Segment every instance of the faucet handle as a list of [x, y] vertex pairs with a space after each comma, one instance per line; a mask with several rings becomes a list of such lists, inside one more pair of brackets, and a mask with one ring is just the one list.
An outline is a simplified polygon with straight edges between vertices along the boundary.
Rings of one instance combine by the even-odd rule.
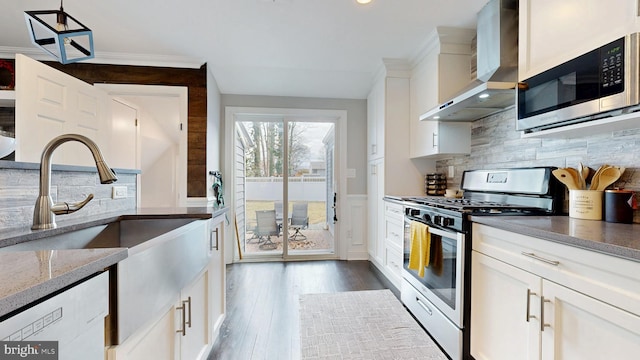
[[69, 214], [75, 212], [83, 207], [92, 200], [94, 196], [93, 194], [89, 194], [86, 199], [80, 202], [76, 203], [60, 203], [54, 204], [51, 210], [54, 214], [58, 215]]

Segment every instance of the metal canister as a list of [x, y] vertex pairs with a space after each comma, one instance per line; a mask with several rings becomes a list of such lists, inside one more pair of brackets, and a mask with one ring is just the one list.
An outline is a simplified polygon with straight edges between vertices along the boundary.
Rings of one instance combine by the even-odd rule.
[[604, 219], [606, 222], [627, 223], [633, 223], [633, 212], [636, 207], [635, 196], [635, 192], [628, 190], [605, 190], [604, 199]]

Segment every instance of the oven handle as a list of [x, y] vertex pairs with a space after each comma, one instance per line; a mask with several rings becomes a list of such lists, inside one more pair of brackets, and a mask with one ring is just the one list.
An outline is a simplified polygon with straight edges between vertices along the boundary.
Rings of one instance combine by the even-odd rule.
[[407, 216], [404, 220], [408, 220], [410, 225], [410, 221], [416, 221], [424, 224], [428, 226], [429, 226], [429, 232], [432, 234], [438, 235], [442, 237], [451, 238], [457, 239], [460, 234], [456, 232], [452, 231], [445, 231], [438, 228], [437, 225], [426, 222], [422, 219]]
[[417, 297], [416, 296], [416, 301], [418, 305], [420, 305], [431, 317], [433, 314], [432, 308], [431, 310], [422, 300]]

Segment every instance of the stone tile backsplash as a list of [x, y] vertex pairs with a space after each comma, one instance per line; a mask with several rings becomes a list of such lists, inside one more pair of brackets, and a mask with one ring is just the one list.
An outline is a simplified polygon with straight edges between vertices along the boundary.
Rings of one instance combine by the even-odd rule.
[[[472, 124], [472, 139], [471, 154], [438, 161], [436, 165], [436, 172], [447, 174], [448, 166], [455, 166], [455, 177], [447, 180], [449, 187], [459, 187], [463, 171], [471, 169], [528, 167], [535, 166], [577, 167], [580, 162], [594, 169], [604, 164], [623, 166], [627, 169], [621, 178], [614, 186], [640, 192], [640, 129], [635, 129], [603, 133], [586, 137], [571, 139], [536, 139], [532, 138], [522, 139], [519, 132], [515, 130], [515, 109], [511, 109], [476, 121]], [[633, 222], [640, 222], [637, 210]]]
[[[100, 184], [97, 173], [92, 172], [59, 171], [53, 170], [51, 178], [51, 194], [54, 202], [62, 201], [71, 202], [79, 202], [93, 192], [94, 198], [83, 209], [71, 214], [63, 215], [65, 219], [78, 218], [89, 215], [96, 215], [116, 211], [136, 209], [136, 174], [118, 174], [118, 180], [115, 184], [106, 185]], [[0, 229], [18, 227], [31, 226], [35, 201], [39, 193], [39, 170], [1, 168], [0, 173]], [[127, 198], [121, 199], [111, 199], [112, 185], [127, 186], [128, 192]]]

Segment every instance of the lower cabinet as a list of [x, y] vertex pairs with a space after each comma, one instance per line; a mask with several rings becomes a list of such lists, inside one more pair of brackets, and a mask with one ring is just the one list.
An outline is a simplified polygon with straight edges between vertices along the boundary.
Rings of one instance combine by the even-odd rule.
[[[635, 359], [640, 351], [640, 317], [635, 311], [635, 302], [640, 301], [640, 287], [625, 289], [617, 289], [618, 276], [609, 271], [584, 277], [579, 276], [579, 270], [584, 259], [578, 252], [573, 260], [571, 253], [584, 250], [558, 244], [550, 244], [556, 251], [554, 257], [545, 251], [545, 246], [536, 249], [536, 242], [546, 241], [474, 225], [474, 249], [472, 253], [471, 314], [471, 354], [476, 360], [521, 359]], [[607, 293], [614, 293], [623, 290], [631, 300], [626, 310], [601, 300]], [[596, 254], [600, 259], [594, 267], [615, 267], [618, 259], [602, 254]], [[612, 281], [607, 284], [606, 278], [612, 276]], [[624, 264], [632, 266], [640, 264]]]
[[108, 348], [106, 359], [113, 360], [196, 360], [206, 359], [210, 350], [218, 335], [225, 315], [225, 296], [226, 276], [223, 245], [224, 241], [224, 215], [210, 220], [206, 234], [207, 249], [209, 249], [210, 261], [192, 281], [176, 293], [175, 301], [157, 316], [154, 321], [140, 329], [121, 344]]
[[208, 315], [209, 279], [209, 272], [207, 268], [190, 284], [183, 289], [173, 305], [160, 315], [158, 320], [137, 332], [123, 343], [110, 349], [108, 353], [108, 359], [152, 360], [197, 359], [207, 359], [210, 340]]
[[211, 258], [208, 276], [209, 280], [209, 284], [208, 288], [209, 292], [209, 324], [210, 344], [213, 344], [218, 336], [223, 322], [225, 318], [226, 308], [226, 263], [224, 257], [224, 243], [225, 235], [224, 231], [225, 215], [222, 215], [215, 218], [210, 221], [210, 246]]

